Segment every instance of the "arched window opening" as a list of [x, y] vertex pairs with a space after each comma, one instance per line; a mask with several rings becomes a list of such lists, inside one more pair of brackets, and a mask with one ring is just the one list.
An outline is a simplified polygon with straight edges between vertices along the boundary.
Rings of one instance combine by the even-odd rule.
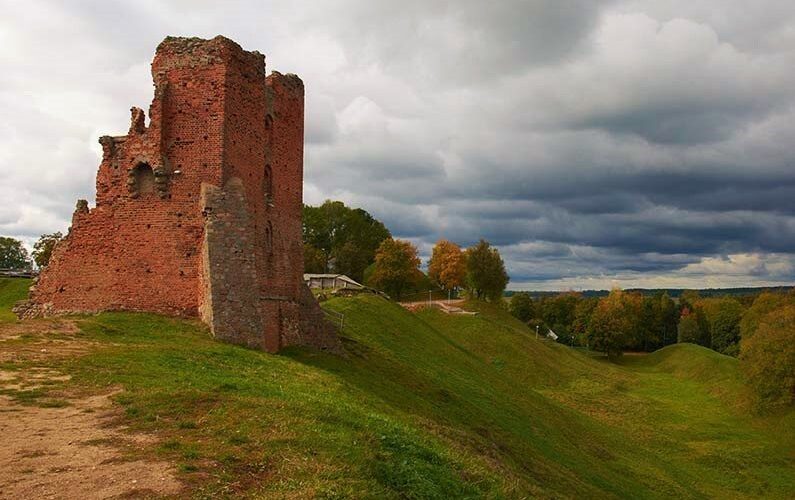
[[265, 166], [263, 177], [263, 190], [265, 201], [267, 206], [273, 206], [273, 183], [272, 170], [269, 164]]
[[153, 170], [149, 164], [145, 163], [141, 163], [133, 169], [134, 189], [135, 194], [139, 196], [150, 194], [154, 192], [155, 188], [155, 179]]

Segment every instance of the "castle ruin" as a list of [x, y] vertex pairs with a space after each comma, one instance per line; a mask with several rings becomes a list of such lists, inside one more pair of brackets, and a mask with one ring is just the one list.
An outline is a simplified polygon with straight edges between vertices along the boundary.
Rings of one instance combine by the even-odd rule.
[[303, 280], [302, 207], [304, 110], [304, 87], [297, 75], [273, 73], [266, 76], [264, 55], [244, 50], [232, 40], [219, 36], [210, 40], [168, 37], [158, 47], [151, 67], [155, 90], [147, 126], [143, 110], [133, 107], [128, 135], [100, 137], [104, 155], [96, 178], [96, 207], [90, 210], [85, 200], [78, 201], [68, 236], [57, 245], [50, 262], [17, 313], [24, 317], [117, 310], [152, 312], [176, 316], [201, 318], [219, 339], [272, 352], [289, 345], [309, 345], [325, 349], [337, 349], [338, 339]]

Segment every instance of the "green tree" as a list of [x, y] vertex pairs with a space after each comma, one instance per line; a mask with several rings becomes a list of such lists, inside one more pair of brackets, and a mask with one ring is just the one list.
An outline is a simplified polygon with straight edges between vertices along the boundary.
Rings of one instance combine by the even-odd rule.
[[718, 352], [735, 356], [739, 353], [740, 323], [743, 312], [743, 306], [737, 299], [728, 298], [719, 298], [703, 299], [700, 303], [700, 307], [704, 312], [709, 328], [711, 340], [711, 347]]
[[753, 388], [759, 407], [791, 406], [795, 401], [795, 304], [785, 304], [761, 316], [754, 332], [750, 337], [742, 339], [740, 350], [740, 366], [749, 384]]
[[27, 250], [23, 246], [22, 242], [13, 238], [0, 236], [0, 268], [5, 269], [28, 269], [30, 266], [30, 261]]
[[504, 263], [497, 249], [492, 247], [487, 241], [481, 239], [478, 243], [466, 250], [467, 277], [466, 282], [470, 295], [476, 298], [495, 301], [501, 299], [509, 280]]
[[363, 209], [353, 209], [346, 206], [342, 202], [328, 200], [318, 207], [303, 205], [303, 242], [311, 248], [305, 247], [305, 272], [333, 272], [345, 274], [358, 281], [362, 281], [364, 277], [364, 270], [374, 262], [375, 253], [380, 244], [391, 235], [385, 226]]
[[45, 234], [41, 235], [38, 241], [34, 245], [34, 249], [32, 253], [33, 259], [36, 264], [39, 268], [43, 268], [47, 266], [50, 260], [53, 251], [55, 247], [63, 238], [62, 232], [56, 232], [51, 234]]
[[549, 297], [545, 297], [539, 304], [540, 316], [546, 326], [554, 331], [558, 336], [561, 343], [572, 344], [572, 329], [574, 321], [576, 307], [581, 299], [581, 295], [574, 292], [566, 292]]
[[304, 271], [307, 273], [325, 273], [327, 270], [327, 261], [325, 253], [321, 250], [307, 243], [304, 243]]
[[512, 315], [527, 324], [531, 319], [535, 318], [535, 306], [532, 298], [527, 292], [519, 292], [512, 295], [509, 308]]
[[420, 262], [416, 247], [408, 241], [389, 239], [383, 241], [376, 252], [374, 269], [370, 278], [369, 284], [384, 291], [396, 300], [400, 300], [406, 292], [414, 289], [418, 281], [423, 275], [419, 270]]

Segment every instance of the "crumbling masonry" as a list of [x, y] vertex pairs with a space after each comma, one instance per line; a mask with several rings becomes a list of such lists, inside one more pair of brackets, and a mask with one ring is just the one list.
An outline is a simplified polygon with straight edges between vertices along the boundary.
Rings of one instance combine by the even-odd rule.
[[326, 349], [338, 349], [338, 339], [302, 279], [303, 261], [301, 226], [303, 157], [304, 86], [296, 75], [266, 74], [263, 54], [245, 51], [233, 41], [220, 36], [210, 40], [168, 37], [159, 45], [152, 66], [155, 91], [147, 127], [143, 110], [134, 107], [128, 135], [99, 138], [104, 152], [96, 182], [96, 207], [90, 210], [85, 200], [78, 201], [68, 236], [56, 247], [49, 266], [43, 271], [28, 300], [16, 309], [22, 317], [114, 310], [145, 311], [185, 317], [201, 317], [218, 339], [274, 352], [288, 345], [309, 345]]

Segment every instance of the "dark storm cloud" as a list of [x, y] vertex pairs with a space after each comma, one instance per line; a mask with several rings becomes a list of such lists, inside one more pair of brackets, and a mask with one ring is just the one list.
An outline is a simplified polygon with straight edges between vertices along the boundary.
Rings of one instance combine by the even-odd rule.
[[363, 207], [385, 222], [397, 237], [411, 238], [426, 259], [434, 242], [442, 236], [467, 246], [484, 237], [501, 248], [515, 287], [708, 286], [790, 283], [795, 272], [795, 70], [795, 4], [771, 0], [752, 3], [722, 0], [581, 0], [390, 2], [343, 0], [337, 2], [253, 1], [33, 2], [6, 8], [0, 26], [0, 193], [7, 202], [0, 210], [0, 233], [30, 238], [66, 227], [76, 197], [90, 197], [99, 153], [96, 137], [125, 130], [131, 104], [146, 108], [151, 98], [150, 57], [164, 35], [231, 36], [247, 49], [266, 52], [268, 67], [300, 74], [307, 86], [305, 198], [312, 204], [330, 197]]

